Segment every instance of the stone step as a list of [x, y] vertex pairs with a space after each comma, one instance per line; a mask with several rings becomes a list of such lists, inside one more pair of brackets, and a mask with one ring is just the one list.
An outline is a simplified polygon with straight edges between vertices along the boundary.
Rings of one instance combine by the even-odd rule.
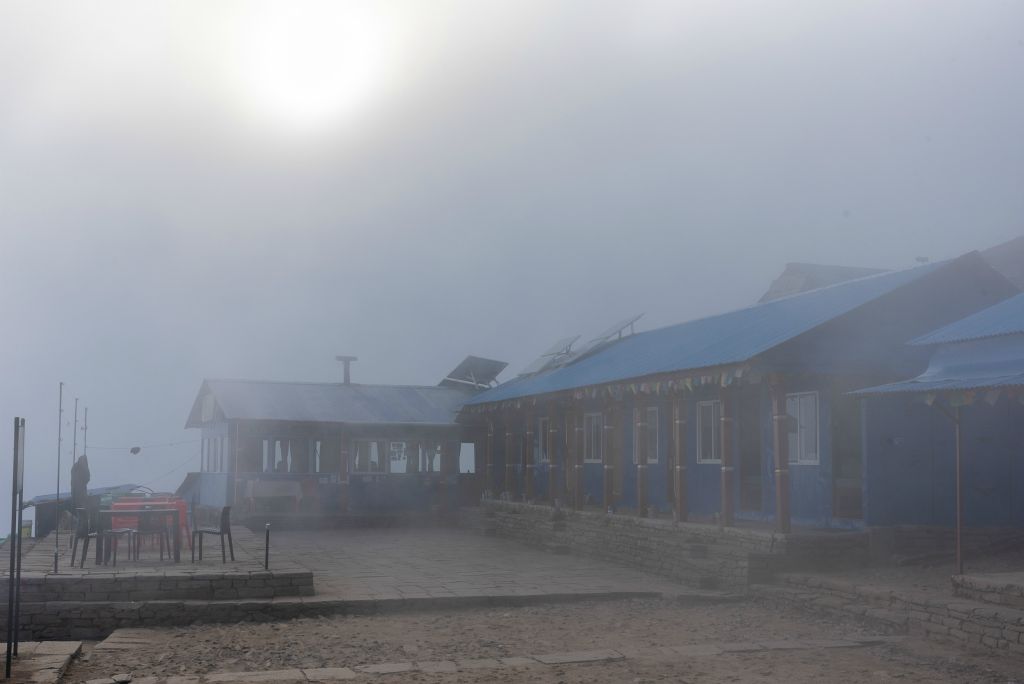
[[558, 542], [545, 542], [542, 546], [546, 551], [560, 555], [568, 555], [570, 552], [570, 547], [566, 544]]

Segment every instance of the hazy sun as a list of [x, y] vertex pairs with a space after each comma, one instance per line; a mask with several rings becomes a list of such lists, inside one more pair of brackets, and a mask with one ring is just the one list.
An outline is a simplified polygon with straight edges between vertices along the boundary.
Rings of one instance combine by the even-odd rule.
[[383, 12], [381, 3], [333, 1], [321, 2], [288, 1], [250, 4], [238, 25], [238, 42], [232, 59], [234, 75], [246, 107], [255, 114], [295, 130], [317, 130], [343, 122], [367, 107], [393, 79], [400, 42], [395, 18]]

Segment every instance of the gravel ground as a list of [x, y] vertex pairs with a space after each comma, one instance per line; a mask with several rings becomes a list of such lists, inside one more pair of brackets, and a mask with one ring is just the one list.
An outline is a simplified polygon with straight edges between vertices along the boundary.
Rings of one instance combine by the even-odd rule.
[[[211, 625], [149, 630], [153, 637], [149, 645], [126, 651], [93, 651], [94, 644], [87, 645], [83, 659], [73, 664], [64, 681], [79, 682], [122, 672], [159, 676], [357, 665], [370, 663], [500, 657], [603, 648], [615, 649], [780, 639], [864, 637], [871, 634], [855, 624], [826, 621], [793, 611], [771, 609], [747, 603], [684, 607], [662, 600], [635, 600], [435, 613], [301, 619], [278, 623]], [[389, 681], [452, 682], [530, 681], [575, 683], [650, 682], [766, 682], [897, 681], [906, 682], [1009, 682], [1024, 672], [1024, 662], [988, 651], [971, 651], [911, 638], [897, 643], [861, 648], [753, 652], [689, 658], [641, 657], [610, 663], [475, 671], [444, 675], [406, 673]]]

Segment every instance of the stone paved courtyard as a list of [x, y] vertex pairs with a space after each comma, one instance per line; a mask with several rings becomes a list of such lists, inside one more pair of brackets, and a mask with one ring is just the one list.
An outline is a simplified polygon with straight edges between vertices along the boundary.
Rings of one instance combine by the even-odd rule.
[[593, 593], [658, 592], [679, 593], [684, 587], [660, 578], [598, 560], [551, 553], [526, 547], [519, 543], [450, 529], [436, 528], [356, 529], [281, 532], [273, 535], [271, 550], [271, 570], [281, 559], [313, 571], [317, 596], [352, 600], [443, 597], [518, 596]]

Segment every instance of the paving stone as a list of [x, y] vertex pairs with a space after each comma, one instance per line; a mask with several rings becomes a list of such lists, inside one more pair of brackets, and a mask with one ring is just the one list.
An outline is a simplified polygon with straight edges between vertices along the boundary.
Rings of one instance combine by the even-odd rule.
[[259, 672], [236, 672], [209, 674], [205, 676], [205, 682], [243, 682], [247, 684], [251, 682], [289, 682], [294, 681], [303, 682], [307, 681], [303, 672], [297, 669], [283, 670]]
[[536, 659], [529, 657], [506, 657], [498, 659], [503, 665], [511, 667], [519, 667], [536, 666], [540, 664]]
[[722, 652], [743, 652], [763, 650], [763, 648], [759, 643], [751, 642], [733, 642], [731, 643], [719, 643], [715, 644]]
[[801, 641], [795, 640], [770, 640], [766, 641], [761, 641], [756, 644], [765, 650], [797, 650], [811, 647], [804, 645]]
[[724, 652], [720, 647], [713, 644], [688, 644], [690, 645], [676, 646], [671, 649], [675, 654], [686, 657], [700, 657], [720, 655]]
[[624, 659], [623, 655], [615, 650], [602, 650], [563, 652], [530, 656], [542, 663], [551, 665], [558, 664], [564, 664], [584, 662], [594, 662], [620, 660]]
[[356, 666], [354, 669], [360, 672], [371, 674], [389, 674], [407, 672], [413, 669], [412, 662], [394, 662], [392, 663], [384, 663]]
[[165, 680], [164, 684], [197, 684], [201, 681], [199, 676], [172, 676]]
[[504, 666], [498, 659], [467, 659], [456, 661], [460, 670], [487, 669], [500, 668]]
[[458, 667], [454, 661], [427, 661], [419, 662], [415, 662], [415, 668], [425, 673], [453, 673], [458, 671]]
[[324, 668], [304, 669], [303, 672], [309, 682], [327, 682], [354, 679], [357, 675], [352, 669], [345, 667], [328, 667]]

